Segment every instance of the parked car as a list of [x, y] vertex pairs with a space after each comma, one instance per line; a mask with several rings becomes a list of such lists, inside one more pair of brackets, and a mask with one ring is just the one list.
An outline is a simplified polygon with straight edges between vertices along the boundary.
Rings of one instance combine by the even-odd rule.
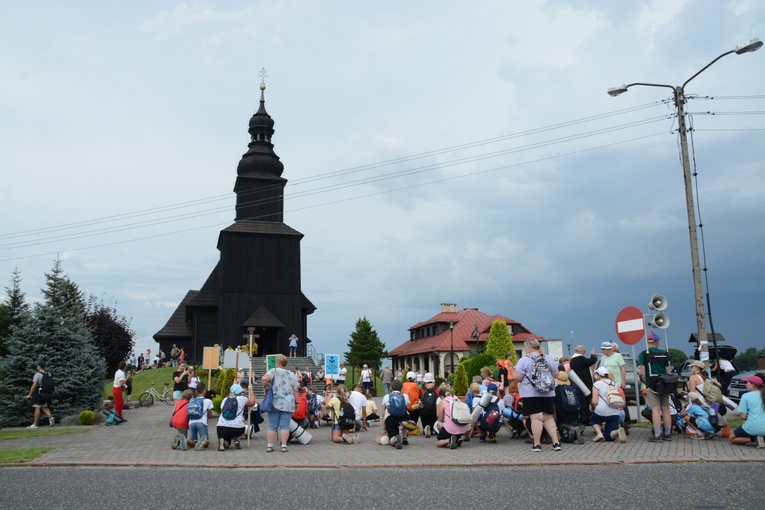
[[740, 401], [741, 395], [747, 392], [746, 384], [743, 379], [751, 376], [757, 374], [765, 377], [765, 370], [759, 370], [755, 371], [750, 371], [736, 375], [732, 378], [728, 388], [729, 394], [729, 398], [733, 401], [737, 403]]
[[680, 379], [680, 383], [683, 388], [687, 388], [688, 382], [692, 374], [690, 364], [697, 360], [690, 358], [684, 362], [680, 370], [679, 375]]

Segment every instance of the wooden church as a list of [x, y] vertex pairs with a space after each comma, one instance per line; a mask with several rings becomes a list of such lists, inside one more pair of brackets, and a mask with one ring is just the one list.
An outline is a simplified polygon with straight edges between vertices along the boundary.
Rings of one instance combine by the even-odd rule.
[[264, 97], [265, 85], [262, 81], [259, 110], [249, 120], [250, 143], [238, 166], [234, 191], [236, 195], [235, 222], [220, 232], [217, 246], [221, 257], [200, 290], [189, 291], [163, 328], [152, 336], [168, 356], [173, 343], [184, 348], [191, 363], [202, 363], [203, 347], [217, 344], [224, 348], [246, 344], [249, 329], [253, 328], [260, 354], [288, 353], [289, 338], [293, 333], [299, 338], [298, 355], [305, 355], [307, 342], [307, 317], [317, 309], [301, 291], [301, 275], [300, 242], [304, 235], [284, 223], [284, 189], [288, 181], [282, 177], [284, 166], [273, 150], [274, 121], [266, 111]]

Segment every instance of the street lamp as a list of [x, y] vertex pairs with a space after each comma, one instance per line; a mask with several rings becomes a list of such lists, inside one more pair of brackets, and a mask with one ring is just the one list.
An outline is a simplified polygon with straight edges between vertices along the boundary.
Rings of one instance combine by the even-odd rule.
[[720, 59], [732, 53], [741, 54], [755, 51], [761, 48], [763, 44], [759, 39], [753, 38], [746, 43], [738, 46], [734, 49], [721, 54], [689, 78], [680, 86], [638, 82], [611, 88], [607, 92], [612, 98], [626, 92], [631, 86], [644, 86], [670, 88], [673, 92], [673, 97], [677, 112], [685, 190], [690, 242], [697, 326], [701, 352], [708, 352], [705, 313], [700, 266], [695, 207], [692, 188], [690, 163], [684, 107], [685, 100], [684, 89], [688, 83]]
[[453, 338], [454, 322], [450, 321], [449, 325], [450, 333], [450, 360], [451, 372], [453, 375], [454, 371], [454, 357]]
[[435, 376], [439, 376], [438, 363], [438, 355], [436, 351], [436, 347], [435, 346], [431, 346], [432, 353], [433, 359], [433, 372]]

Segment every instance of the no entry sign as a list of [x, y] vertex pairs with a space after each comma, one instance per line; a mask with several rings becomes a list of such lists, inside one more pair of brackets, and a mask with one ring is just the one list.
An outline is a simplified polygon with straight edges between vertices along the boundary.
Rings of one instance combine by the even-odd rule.
[[641, 341], [645, 333], [645, 323], [644, 316], [641, 310], [636, 307], [630, 306], [621, 310], [617, 316], [616, 321], [616, 332], [619, 339], [624, 343], [628, 345], [634, 345]]

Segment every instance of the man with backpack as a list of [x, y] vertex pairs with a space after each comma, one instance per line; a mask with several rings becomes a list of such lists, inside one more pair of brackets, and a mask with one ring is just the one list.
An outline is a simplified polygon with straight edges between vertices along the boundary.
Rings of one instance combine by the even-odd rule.
[[408, 409], [410, 405], [408, 394], [402, 392], [402, 383], [398, 379], [391, 382], [391, 393], [384, 396], [382, 403], [382, 413], [386, 434], [389, 438], [389, 445], [398, 449], [402, 449], [403, 445], [408, 445], [407, 430], [402, 424], [409, 418]]
[[637, 359], [639, 375], [646, 385], [645, 401], [651, 409], [651, 419], [653, 426], [653, 433], [649, 435], [649, 442], [671, 441], [672, 418], [670, 412], [670, 393], [658, 393], [652, 389], [654, 380], [666, 373], [667, 362], [655, 361], [651, 357], [665, 353], [659, 347], [659, 338], [653, 331], [647, 335], [648, 349], [640, 352]]
[[26, 428], [33, 429], [38, 428], [38, 424], [41, 412], [41, 409], [48, 418], [51, 426], [55, 426], [55, 420], [49, 408], [52, 402], [53, 394], [55, 388], [53, 378], [45, 369], [46, 365], [44, 361], [38, 361], [36, 365], [37, 372], [34, 375], [32, 384], [29, 393], [24, 399], [32, 400], [32, 405], [34, 409], [34, 422]]

